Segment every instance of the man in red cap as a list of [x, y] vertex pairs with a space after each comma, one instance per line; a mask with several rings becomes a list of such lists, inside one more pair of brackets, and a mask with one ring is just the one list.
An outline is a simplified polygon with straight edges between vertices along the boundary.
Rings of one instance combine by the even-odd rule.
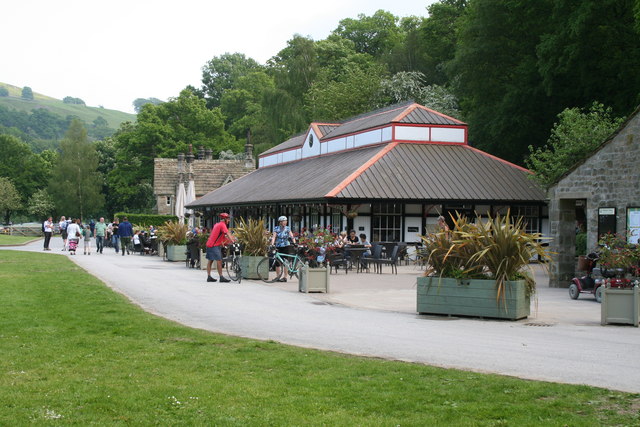
[[228, 225], [230, 221], [230, 217], [228, 213], [222, 213], [218, 216], [222, 219], [214, 226], [206, 244], [207, 272], [207, 282], [214, 282], [217, 280], [211, 276], [212, 262], [217, 261], [217, 270], [219, 274], [219, 278], [220, 282], [230, 282], [230, 280], [222, 275], [222, 246], [224, 246], [227, 241], [232, 242], [236, 240], [235, 238], [228, 229]]

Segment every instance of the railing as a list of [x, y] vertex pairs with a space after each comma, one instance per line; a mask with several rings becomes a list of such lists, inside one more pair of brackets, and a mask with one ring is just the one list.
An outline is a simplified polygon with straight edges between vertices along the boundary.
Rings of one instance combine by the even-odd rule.
[[9, 226], [9, 233], [7, 233], [11, 235], [22, 236], [36, 236], [38, 237], [43, 235], [41, 228], [38, 226]]

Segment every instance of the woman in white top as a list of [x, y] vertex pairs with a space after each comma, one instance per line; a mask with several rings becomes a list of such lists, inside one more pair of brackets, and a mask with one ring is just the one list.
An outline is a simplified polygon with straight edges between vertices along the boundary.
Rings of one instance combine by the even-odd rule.
[[81, 219], [77, 219], [71, 222], [67, 227], [69, 250], [70, 255], [74, 255], [81, 235], [80, 220]]
[[53, 224], [52, 217], [48, 217], [48, 219], [43, 223], [44, 239], [44, 246], [43, 250], [48, 251], [52, 250], [49, 247], [50, 242], [53, 231]]

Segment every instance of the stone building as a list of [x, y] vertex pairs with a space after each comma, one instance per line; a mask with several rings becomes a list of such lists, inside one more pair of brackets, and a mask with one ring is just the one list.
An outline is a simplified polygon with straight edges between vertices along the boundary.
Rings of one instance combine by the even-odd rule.
[[183, 182], [186, 186], [191, 176], [195, 185], [195, 193], [196, 199], [211, 191], [243, 176], [256, 169], [250, 143], [245, 145], [245, 155], [243, 160], [228, 160], [212, 159], [212, 150], [200, 147], [197, 154], [179, 154], [176, 159], [160, 158], [154, 159], [154, 195], [156, 199], [157, 213], [170, 215], [175, 213], [176, 194], [179, 183]]
[[[548, 190], [550, 231], [552, 239], [551, 245], [556, 261], [550, 268], [550, 287], [568, 287], [570, 280], [574, 276], [576, 267], [575, 250], [576, 222], [584, 220], [587, 233], [587, 252], [596, 249], [599, 236], [608, 232], [623, 234], [633, 232], [630, 242], [636, 242], [640, 230], [638, 221], [640, 217], [640, 107], [607, 139], [587, 158], [575, 165]], [[578, 218], [577, 212], [584, 215], [584, 218]]]

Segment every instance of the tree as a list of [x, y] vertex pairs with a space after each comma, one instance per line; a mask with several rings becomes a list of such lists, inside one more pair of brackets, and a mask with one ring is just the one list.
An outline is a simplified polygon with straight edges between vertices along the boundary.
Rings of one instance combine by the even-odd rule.
[[98, 165], [98, 158], [94, 144], [88, 141], [86, 130], [80, 121], [73, 120], [61, 144], [61, 153], [57, 163], [54, 168], [49, 185], [49, 192], [54, 199], [58, 210], [69, 214], [74, 217], [83, 217], [100, 211], [104, 204], [104, 196], [102, 192], [102, 175], [97, 171]]
[[156, 98], [150, 97], [152, 98], [138, 98], [134, 100], [132, 104], [133, 104], [135, 112], [139, 114], [143, 106], [147, 104], [158, 105], [164, 102]]
[[537, 67], [536, 47], [542, 34], [547, 33], [549, 26], [547, 14], [554, 1], [542, 0], [534, 2], [523, 0], [504, 1], [498, 0], [477, 0], [470, 3], [461, 19], [459, 37], [455, 58], [450, 69], [465, 120], [469, 123], [470, 141], [477, 147], [509, 161], [522, 164], [529, 145], [538, 146], [547, 139], [555, 114], [562, 110], [555, 100], [545, 93]]
[[367, 53], [378, 58], [390, 53], [392, 49], [396, 44], [401, 34], [397, 25], [398, 19], [392, 14], [383, 10], [379, 10], [369, 17], [363, 14], [359, 14], [357, 19], [347, 18], [340, 21], [338, 26], [332, 33], [355, 42], [355, 50], [360, 53]]
[[390, 78], [382, 80], [380, 86], [378, 106], [381, 107], [390, 104], [398, 103], [403, 101], [412, 100], [424, 106], [432, 109], [444, 114], [457, 118], [460, 114], [456, 97], [452, 92], [441, 86], [437, 85], [426, 85], [424, 74], [417, 72], [399, 72]]
[[4, 217], [5, 223], [9, 223], [11, 214], [12, 212], [21, 208], [21, 200], [17, 190], [10, 179], [5, 177], [0, 177], [0, 212]]
[[240, 53], [226, 53], [220, 56], [212, 58], [202, 69], [202, 89], [209, 108], [214, 108], [220, 106], [221, 101], [224, 91], [235, 87], [237, 81], [240, 77], [244, 76], [253, 71], [257, 71], [262, 67], [254, 60]]
[[530, 154], [526, 161], [527, 166], [535, 173], [534, 179], [546, 189], [554, 183], [575, 164], [586, 158], [613, 132], [622, 124], [623, 118], [612, 117], [612, 111], [610, 107], [606, 108], [600, 103], [594, 102], [588, 110], [577, 108], [566, 109], [558, 115], [558, 122], [554, 124], [551, 134], [546, 146], [539, 148], [529, 147]]
[[34, 98], [33, 92], [31, 88], [26, 86], [24, 87], [23, 87], [21, 95], [22, 99], [29, 100], [33, 100]]
[[33, 153], [27, 144], [14, 136], [6, 135], [0, 135], [0, 176], [10, 178], [23, 201], [26, 201], [36, 190], [45, 187], [49, 177], [50, 168], [41, 156]]
[[81, 99], [68, 96], [64, 98], [63, 99], [63, 103], [68, 104], [82, 105], [86, 105], [84, 101]]
[[573, 0], [555, 0], [553, 4], [552, 12], [548, 18], [552, 27], [550, 31], [542, 36], [536, 51], [539, 57], [538, 66], [546, 93], [566, 106], [586, 106], [593, 100], [597, 100], [613, 108], [613, 112], [618, 115], [626, 115], [640, 103], [640, 31], [633, 13], [635, 0], [584, 0], [577, 3]]
[[53, 198], [49, 194], [47, 190], [43, 189], [38, 189], [29, 199], [27, 205], [27, 212], [32, 215], [39, 219], [40, 219], [52, 214], [55, 209], [55, 204]]

